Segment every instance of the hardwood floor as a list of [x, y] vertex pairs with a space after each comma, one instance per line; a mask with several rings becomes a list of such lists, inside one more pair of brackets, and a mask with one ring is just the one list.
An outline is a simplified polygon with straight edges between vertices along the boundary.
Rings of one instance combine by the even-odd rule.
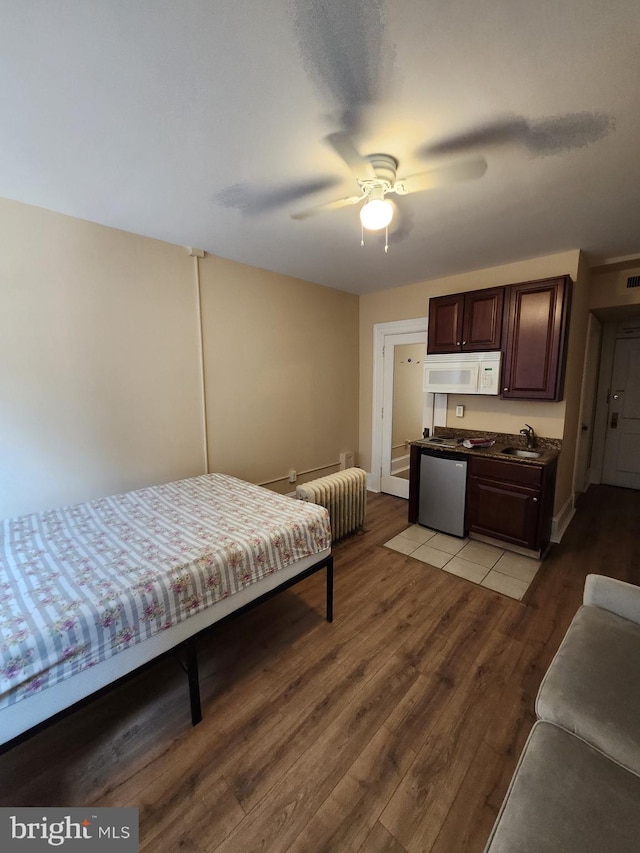
[[168, 659], [0, 757], [0, 804], [16, 806], [73, 805], [138, 806], [142, 852], [247, 853], [253, 851], [403, 853], [481, 852], [534, 718], [534, 700], [541, 678], [580, 602], [586, 573], [599, 572], [640, 584], [640, 492], [594, 485], [583, 498], [562, 543], [553, 547], [523, 604], [384, 548], [381, 544], [406, 527], [406, 501], [383, 495], [370, 495], [367, 532], [335, 546], [335, 622], [323, 621], [323, 578], [315, 577], [213, 631], [199, 643], [204, 721], [190, 728], [186, 678], [174, 661]]

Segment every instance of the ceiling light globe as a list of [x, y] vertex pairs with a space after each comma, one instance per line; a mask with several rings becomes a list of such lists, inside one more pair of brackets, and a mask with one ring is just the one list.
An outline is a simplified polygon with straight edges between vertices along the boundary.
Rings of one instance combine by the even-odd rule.
[[360, 211], [360, 217], [362, 225], [365, 229], [373, 231], [379, 230], [388, 226], [392, 219], [393, 215], [393, 207], [389, 201], [381, 199], [373, 199], [365, 204]]

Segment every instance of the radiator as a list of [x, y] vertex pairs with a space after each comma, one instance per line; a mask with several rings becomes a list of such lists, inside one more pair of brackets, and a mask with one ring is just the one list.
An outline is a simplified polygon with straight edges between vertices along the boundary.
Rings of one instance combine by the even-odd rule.
[[365, 470], [358, 468], [351, 468], [296, 486], [296, 498], [321, 505], [328, 509], [331, 523], [332, 541], [337, 541], [352, 532], [363, 528], [366, 510], [367, 486], [367, 476]]

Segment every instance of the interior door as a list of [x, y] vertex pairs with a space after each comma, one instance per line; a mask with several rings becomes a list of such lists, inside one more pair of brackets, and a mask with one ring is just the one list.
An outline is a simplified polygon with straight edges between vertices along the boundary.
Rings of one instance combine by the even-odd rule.
[[381, 488], [383, 492], [408, 499], [409, 493], [409, 441], [421, 438], [424, 423], [425, 395], [422, 390], [423, 362], [425, 351], [425, 334], [405, 333], [386, 337], [384, 351], [383, 416], [381, 475]]
[[616, 342], [609, 398], [609, 405], [602, 481], [608, 484], [631, 488], [640, 489], [640, 339], [620, 339]]

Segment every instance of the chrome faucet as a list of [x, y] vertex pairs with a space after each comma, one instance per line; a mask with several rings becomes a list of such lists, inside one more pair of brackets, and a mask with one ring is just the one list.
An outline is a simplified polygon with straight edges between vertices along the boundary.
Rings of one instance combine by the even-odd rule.
[[529, 450], [535, 448], [536, 444], [536, 435], [533, 428], [529, 425], [525, 423], [525, 428], [520, 430], [520, 434], [526, 436], [526, 446]]

